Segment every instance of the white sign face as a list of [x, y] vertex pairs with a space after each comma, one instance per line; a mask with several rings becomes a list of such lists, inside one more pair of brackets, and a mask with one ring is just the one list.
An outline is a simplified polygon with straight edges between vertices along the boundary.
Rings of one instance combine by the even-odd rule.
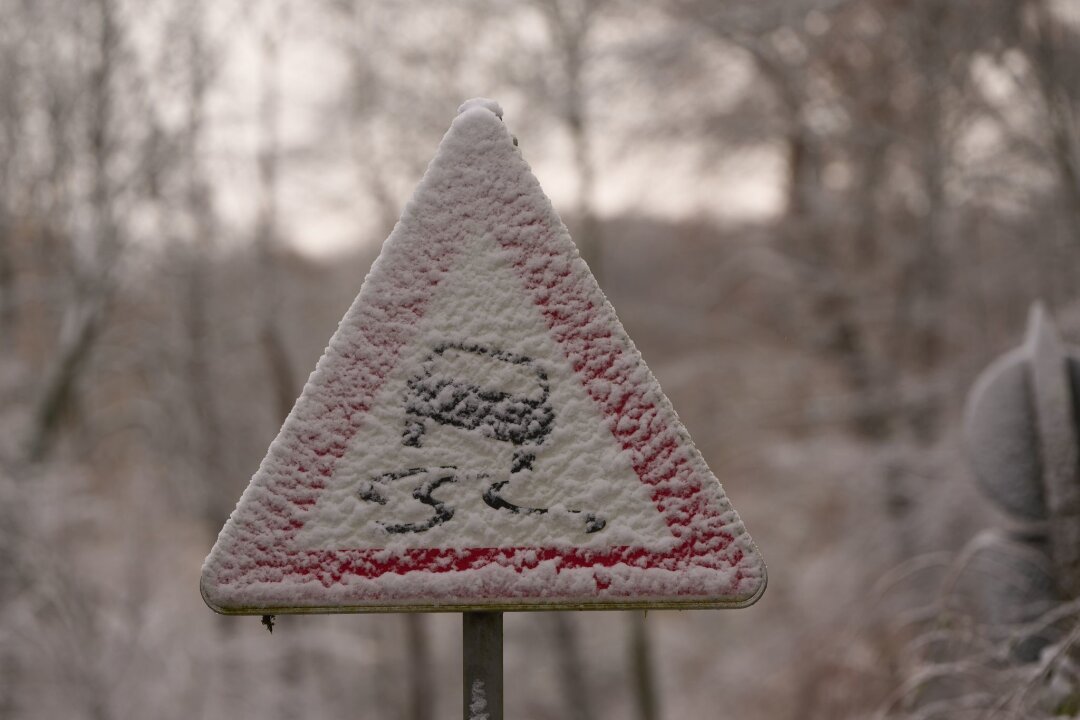
[[[677, 542], [612, 432], [598, 433], [605, 420], [558, 345], [549, 337], [543, 316], [534, 305], [512, 301], [525, 295], [523, 286], [499, 255], [494, 238], [478, 235], [463, 239], [462, 251], [435, 293], [411, 343], [400, 352], [397, 363], [377, 393], [367, 420], [351, 439], [335, 473], [341, 478], [319, 496], [295, 542], [306, 549], [462, 547], [552, 547], [562, 544], [591, 548], [638, 545], [659, 551], [670, 550]], [[431, 488], [417, 499], [417, 487]]]
[[202, 591], [209, 606], [221, 612], [252, 613], [417, 610], [742, 606], [755, 601], [765, 588], [765, 566], [733, 509], [613, 312], [515, 145], [493, 103], [471, 103], [463, 108], [312, 377], [203, 566]]

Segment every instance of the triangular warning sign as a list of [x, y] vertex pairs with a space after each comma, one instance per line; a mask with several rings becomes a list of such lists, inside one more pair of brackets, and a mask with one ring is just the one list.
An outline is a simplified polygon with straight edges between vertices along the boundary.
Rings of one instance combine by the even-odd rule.
[[226, 613], [335, 612], [347, 611], [742, 606], [754, 602], [765, 589], [765, 566], [744, 527], [606, 300], [490, 101], [466, 102], [278, 436], [215, 544], [202, 570], [202, 593], [211, 608]]

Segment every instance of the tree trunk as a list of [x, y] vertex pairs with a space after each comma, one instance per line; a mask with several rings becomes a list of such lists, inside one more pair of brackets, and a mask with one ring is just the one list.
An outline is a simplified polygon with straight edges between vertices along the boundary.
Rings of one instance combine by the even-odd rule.
[[273, 26], [264, 31], [262, 39], [263, 60], [260, 93], [261, 140], [257, 160], [259, 184], [259, 207], [256, 222], [255, 244], [259, 263], [260, 304], [259, 335], [274, 395], [277, 422], [283, 421], [290, 411], [297, 396], [292, 364], [278, 319], [281, 302], [279, 292], [281, 285], [277, 260], [279, 238], [278, 217], [278, 206], [280, 159], [280, 34], [286, 26], [287, 20], [284, 16], [274, 18]]
[[[896, 357], [907, 358], [910, 367], [925, 377], [937, 370], [944, 353], [943, 331], [948, 257], [944, 249], [944, 225], [947, 208], [945, 181], [945, 165], [948, 154], [945, 135], [944, 96], [949, 70], [949, 60], [940, 35], [942, 26], [949, 21], [949, 11], [943, 0], [930, 0], [919, 5], [915, 12], [915, 36], [912, 43], [919, 52], [919, 67], [923, 90], [922, 105], [921, 166], [926, 206], [915, 248], [904, 261], [899, 294]], [[941, 411], [940, 403], [931, 391], [908, 407], [906, 418], [916, 438], [925, 444], [937, 437]]]
[[6, 186], [0, 183], [0, 346], [8, 350], [12, 348], [16, 323], [16, 280], [12, 250], [14, 239], [11, 225], [6, 208]]
[[28, 453], [31, 460], [41, 461], [51, 449], [63, 414], [70, 406], [78, 381], [99, 335], [111, 300], [113, 276], [121, 251], [121, 242], [114, 215], [114, 194], [110, 175], [112, 162], [113, 83], [120, 33], [112, 0], [95, 0], [98, 17], [97, 55], [88, 79], [90, 101], [88, 140], [92, 163], [91, 198], [94, 251], [85, 266], [76, 259], [74, 273], [75, 295], [67, 308], [55, 359], [45, 374], [46, 381], [36, 406]]
[[435, 677], [433, 673], [428, 633], [425, 615], [417, 613], [407, 613], [405, 619], [407, 663], [406, 675], [408, 679], [407, 720], [430, 720], [434, 717]]
[[592, 720], [595, 716], [593, 712], [584, 665], [579, 648], [576, 624], [572, 615], [568, 612], [553, 612], [549, 615], [553, 631], [558, 667], [558, 674], [562, 690], [561, 694], [564, 701], [563, 717], [567, 720]]

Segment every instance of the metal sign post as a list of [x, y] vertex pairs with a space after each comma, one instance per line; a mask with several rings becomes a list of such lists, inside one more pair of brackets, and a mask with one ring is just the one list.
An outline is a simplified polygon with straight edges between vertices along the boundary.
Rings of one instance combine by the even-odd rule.
[[468, 720], [503, 720], [503, 617], [501, 612], [464, 612], [463, 617], [463, 719]]

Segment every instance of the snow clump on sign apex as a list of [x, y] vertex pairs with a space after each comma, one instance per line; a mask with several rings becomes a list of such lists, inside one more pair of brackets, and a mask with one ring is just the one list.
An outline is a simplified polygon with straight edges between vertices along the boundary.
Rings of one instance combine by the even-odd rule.
[[458, 109], [458, 115], [474, 108], [483, 108], [491, 112], [501, 120], [503, 117], [503, 111], [498, 102], [487, 98], [477, 97], [465, 101]]

